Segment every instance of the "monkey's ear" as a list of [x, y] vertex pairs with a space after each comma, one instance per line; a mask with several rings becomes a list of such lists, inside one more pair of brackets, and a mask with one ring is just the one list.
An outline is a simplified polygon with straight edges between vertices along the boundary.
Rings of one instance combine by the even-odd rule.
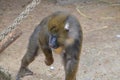
[[69, 23], [66, 23], [64, 27], [65, 30], [69, 31], [69, 26], [70, 28]]

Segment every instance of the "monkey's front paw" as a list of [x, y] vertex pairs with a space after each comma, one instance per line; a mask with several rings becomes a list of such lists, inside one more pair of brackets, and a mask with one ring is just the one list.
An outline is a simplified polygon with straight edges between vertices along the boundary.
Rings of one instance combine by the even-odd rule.
[[53, 64], [54, 60], [55, 59], [51, 58], [47, 59], [49, 58], [45, 59], [45, 64], [49, 66], [52, 64]]

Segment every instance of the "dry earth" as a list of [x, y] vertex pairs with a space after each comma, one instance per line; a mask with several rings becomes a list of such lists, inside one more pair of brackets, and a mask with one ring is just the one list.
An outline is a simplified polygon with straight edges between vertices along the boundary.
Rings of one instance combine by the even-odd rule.
[[[56, 11], [67, 11], [76, 16], [79, 20], [83, 29], [84, 34], [84, 38], [82, 51], [79, 70], [77, 76], [77, 80], [120, 80], [120, 0], [81, 0], [81, 2], [70, 5], [62, 6], [54, 2], [48, 2], [45, 0], [43, 0], [29, 15], [26, 19], [24, 19], [20, 25], [17, 26], [23, 31], [23, 35], [19, 38], [3, 52], [0, 55], [0, 66], [6, 69], [12, 74], [12, 78], [16, 78], [15, 77], [20, 66], [20, 62], [22, 58], [26, 51], [29, 37], [31, 33], [32, 33], [34, 29], [40, 22], [44, 17]], [[54, 54], [55, 58], [55, 61], [53, 65], [54, 69], [55, 70], [50, 70], [50, 67], [46, 66], [44, 63], [44, 57], [41, 53], [29, 67], [34, 73], [34, 75], [25, 77], [21, 80], [64, 80], [64, 73], [62, 64], [59, 55]], [[0, 32], [9, 25], [12, 24], [13, 20], [19, 15], [32, 0], [0, 0]], [[76, 9], [78, 6], [82, 14], [79, 14]]]

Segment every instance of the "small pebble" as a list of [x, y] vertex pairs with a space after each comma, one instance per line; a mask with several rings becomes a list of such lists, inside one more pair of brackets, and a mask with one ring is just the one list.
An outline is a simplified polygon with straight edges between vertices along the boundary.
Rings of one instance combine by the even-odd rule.
[[116, 35], [117, 38], [120, 38], [120, 35]]
[[54, 70], [54, 67], [52, 66], [51, 65], [50, 70]]

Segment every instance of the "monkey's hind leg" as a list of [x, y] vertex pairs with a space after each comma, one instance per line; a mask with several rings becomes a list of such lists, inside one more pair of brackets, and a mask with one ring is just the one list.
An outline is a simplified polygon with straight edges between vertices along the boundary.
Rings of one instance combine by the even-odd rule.
[[28, 75], [32, 75], [34, 73], [32, 71], [28, 69], [28, 65], [34, 60], [37, 55], [39, 47], [37, 43], [36, 45], [33, 41], [30, 41], [28, 47], [27, 51], [23, 58], [22, 57], [21, 66], [17, 75], [16, 80], [20, 80], [20, 78], [21, 78]]

